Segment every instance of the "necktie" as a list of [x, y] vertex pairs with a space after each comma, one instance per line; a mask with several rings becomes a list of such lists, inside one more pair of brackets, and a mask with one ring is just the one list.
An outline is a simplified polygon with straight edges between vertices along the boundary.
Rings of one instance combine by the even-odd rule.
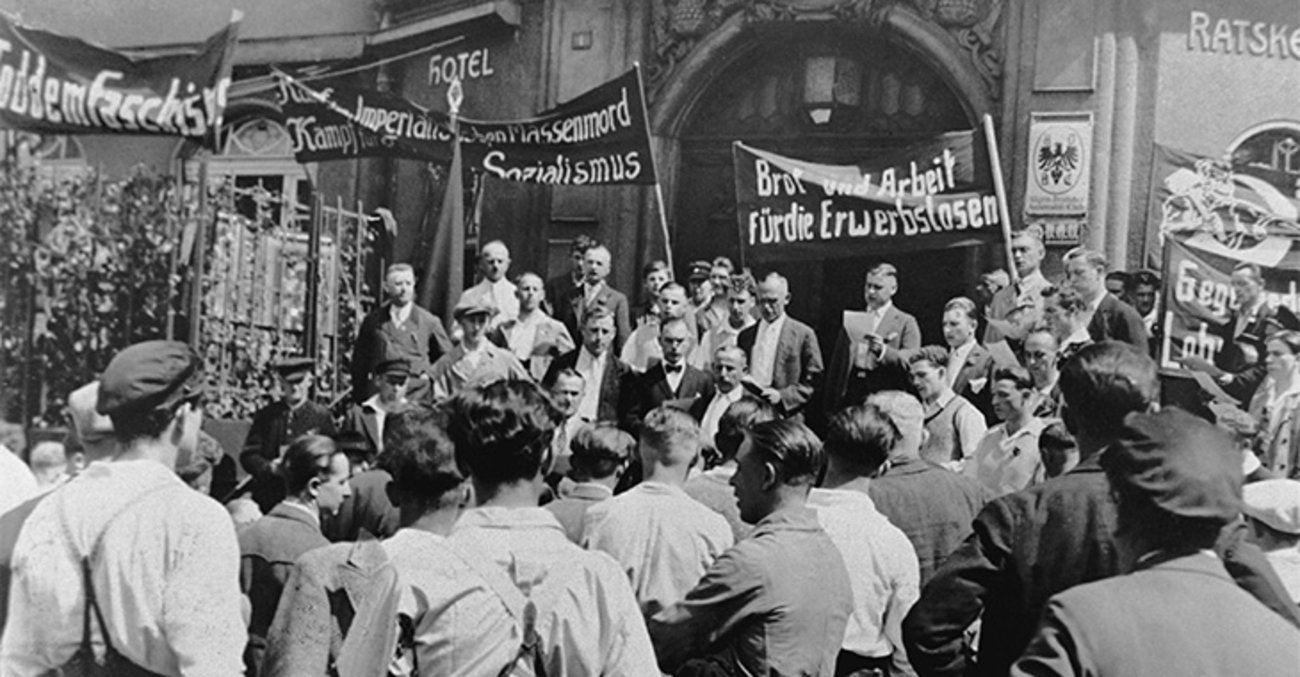
[[664, 367], [665, 374], [681, 373], [684, 367], [680, 364], [673, 365], [665, 364]]

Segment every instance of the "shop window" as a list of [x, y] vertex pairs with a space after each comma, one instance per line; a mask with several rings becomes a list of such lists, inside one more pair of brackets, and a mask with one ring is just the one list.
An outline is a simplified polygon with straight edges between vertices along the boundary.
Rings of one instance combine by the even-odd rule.
[[1279, 123], [1261, 129], [1251, 130], [1231, 146], [1230, 150], [1234, 163], [1269, 169], [1300, 178], [1300, 123]]

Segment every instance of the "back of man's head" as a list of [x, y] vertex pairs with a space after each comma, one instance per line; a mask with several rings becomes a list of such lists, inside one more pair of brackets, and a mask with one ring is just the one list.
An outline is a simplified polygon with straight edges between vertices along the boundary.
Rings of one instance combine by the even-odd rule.
[[547, 460], [555, 428], [562, 419], [562, 415], [553, 405], [543, 390], [531, 381], [499, 381], [488, 385], [463, 390], [451, 400], [448, 433], [456, 448], [457, 462], [479, 483], [490, 487], [538, 478]]
[[818, 481], [825, 464], [825, 454], [822, 442], [813, 431], [801, 422], [789, 419], [782, 419], [759, 424], [753, 427], [749, 433], [749, 438], [752, 444], [752, 451], [776, 468], [779, 475], [778, 479], [783, 485], [810, 487]]
[[632, 436], [610, 422], [598, 422], [580, 428], [574, 436], [570, 445], [572, 451], [569, 474], [573, 480], [580, 482], [608, 479], [613, 476], [628, 463], [636, 443]]
[[188, 345], [174, 341], [149, 341], [130, 346], [116, 354], [102, 373], [97, 393], [96, 412], [110, 418], [118, 441], [125, 444], [141, 439], [156, 439], [162, 436], [176, 415], [179, 408], [187, 403], [196, 408], [203, 390], [203, 373], [201, 360]]
[[914, 395], [901, 391], [891, 390], [877, 392], [868, 397], [867, 402], [876, 406], [887, 416], [898, 432], [898, 438], [890, 455], [894, 457], [904, 457], [919, 458], [920, 450], [924, 440], [924, 407]]
[[748, 397], [744, 397], [729, 405], [720, 418], [714, 440], [714, 445], [723, 463], [734, 459], [747, 431], [759, 423], [776, 420], [777, 416], [776, 408], [767, 401]]
[[685, 468], [691, 465], [699, 455], [701, 445], [699, 425], [692, 416], [680, 410], [667, 406], [661, 406], [645, 414], [640, 431], [640, 439], [638, 448], [643, 464], [648, 468], [653, 465], [668, 468]]
[[874, 404], [867, 403], [845, 408], [831, 415], [827, 427], [824, 447], [829, 462], [844, 472], [861, 477], [869, 477], [875, 474], [888, 458], [900, 436], [898, 430], [883, 409]]
[[280, 470], [288, 496], [296, 496], [309, 486], [312, 479], [324, 480], [329, 476], [331, 458], [337, 451], [332, 439], [323, 435], [307, 434], [294, 439], [284, 453]]
[[402, 503], [417, 503], [439, 507], [460, 498], [454, 490], [463, 483], [464, 478], [456, 462], [456, 449], [447, 433], [449, 415], [445, 409], [410, 408], [386, 418], [384, 428], [385, 450], [379, 465], [392, 476], [391, 486], [398, 490]]
[[1113, 438], [1127, 414], [1148, 411], [1157, 400], [1159, 388], [1156, 365], [1152, 359], [1129, 344], [1112, 341], [1105, 341], [1085, 346], [1062, 366], [1059, 384], [1066, 406], [1066, 421], [1072, 433], [1102, 441]]

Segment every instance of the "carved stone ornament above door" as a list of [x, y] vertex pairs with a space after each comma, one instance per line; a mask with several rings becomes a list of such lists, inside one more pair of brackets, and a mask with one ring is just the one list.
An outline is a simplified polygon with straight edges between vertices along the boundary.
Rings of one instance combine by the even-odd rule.
[[1006, 0], [652, 0], [652, 52], [647, 69], [650, 100], [655, 99], [657, 91], [673, 74], [677, 67], [705, 37], [738, 14], [747, 25], [784, 22], [823, 20], [863, 24], [878, 28], [888, 24], [890, 11], [907, 11], [941, 28], [966, 55], [992, 98], [999, 99], [1003, 72], [1003, 50], [1000, 41], [1000, 29]]

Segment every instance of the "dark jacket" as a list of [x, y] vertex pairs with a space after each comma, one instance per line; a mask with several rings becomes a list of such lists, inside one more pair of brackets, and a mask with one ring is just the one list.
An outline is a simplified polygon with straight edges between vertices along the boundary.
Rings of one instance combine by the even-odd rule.
[[891, 305], [874, 331], [881, 336], [886, 346], [885, 352], [868, 371], [854, 366], [855, 345], [862, 341], [866, 326], [860, 324], [862, 315], [846, 312], [838, 335], [826, 377], [825, 400], [828, 412], [861, 401], [873, 393], [885, 390], [897, 390], [908, 391], [912, 389], [903, 351], [913, 350], [921, 346], [921, 334], [915, 317]]
[[[996, 369], [1012, 365], [1000, 363], [993, 353], [983, 345], [976, 343], [967, 356], [963, 364], [954, 366], [959, 370], [953, 385], [953, 390], [972, 404], [984, 415], [987, 424], [994, 425], [998, 422], [992, 408], [992, 400], [993, 376]], [[949, 364], [947, 368], [952, 369], [954, 365]]]
[[333, 436], [336, 431], [332, 416], [327, 408], [310, 400], [291, 410], [282, 399], [264, 407], [255, 413], [246, 438], [240, 460], [242, 467], [253, 477], [252, 497], [264, 514], [268, 512], [286, 496], [282, 478], [270, 469], [271, 463], [282, 456], [282, 449], [299, 436], [309, 433]]
[[707, 402], [712, 398], [714, 390], [712, 375], [684, 364], [682, 378], [676, 391], [671, 390], [662, 361], [649, 368], [644, 374], [630, 376], [629, 387], [623, 392], [624, 402], [619, 409], [624, 417], [623, 425], [634, 431], [648, 412], [667, 402], [688, 413], [694, 404], [699, 401]]
[[[1121, 573], [1121, 565], [1114, 535], [1116, 512], [1097, 453], [1067, 474], [992, 501], [976, 516], [973, 533], [937, 572], [903, 622], [904, 640], [908, 656], [919, 675], [1004, 675], [1032, 638], [1048, 598], [1068, 588]], [[1224, 541], [1219, 548], [1224, 561], [1238, 561], [1238, 571], [1250, 570], [1250, 576], [1234, 575], [1241, 586], [1267, 604], [1281, 586], [1274, 587], [1268, 578], [1277, 579], [1260, 550], [1246, 543]], [[963, 632], [983, 612], [978, 664], [971, 673], [963, 652]], [[1274, 599], [1272, 608], [1284, 606]]]
[[260, 664], [266, 638], [284, 587], [294, 563], [306, 552], [330, 544], [321, 532], [319, 523], [304, 510], [281, 503], [264, 516], [241, 530], [238, 535], [241, 554], [240, 582], [242, 591], [249, 597], [252, 610], [249, 627], [251, 668], [255, 671]]
[[1106, 293], [1103, 298], [1088, 325], [1087, 330], [1094, 341], [1114, 340], [1124, 342], [1134, 346], [1144, 355], [1149, 354], [1149, 337], [1142, 317], [1132, 306], [1120, 300], [1110, 293]]
[[[604, 374], [602, 378], [597, 414], [597, 420], [618, 422], [623, 387], [632, 376], [632, 370], [618, 358], [616, 351], [611, 347], [607, 355]], [[555, 379], [561, 370], [576, 368], [579, 355], [583, 347], [579, 347], [561, 356], [552, 362], [543, 380], [543, 386], [547, 388], [554, 384]]]
[[630, 312], [628, 299], [624, 294], [612, 288], [606, 282], [590, 305], [586, 302], [584, 286], [577, 286], [569, 291], [563, 302], [559, 303], [555, 310], [555, 318], [563, 322], [573, 338], [580, 343], [582, 339], [581, 326], [588, 310], [598, 305], [603, 305], [613, 313], [615, 321], [615, 338], [613, 348], [615, 354], [619, 354], [624, 343], [631, 334]]
[[[364, 318], [354, 345], [350, 370], [354, 401], [360, 403], [373, 394], [370, 384], [371, 371], [385, 358], [404, 357], [409, 361], [412, 376], [419, 377], [428, 374], [434, 362], [452, 349], [452, 343], [441, 318], [418, 306], [414, 306], [407, 321], [399, 327], [392, 323], [389, 303], [385, 303]], [[421, 387], [418, 392], [408, 391], [408, 397], [414, 398], [423, 392]]]
[[392, 478], [387, 471], [380, 469], [370, 469], [353, 476], [349, 481], [351, 485], [351, 495], [345, 498], [336, 514], [325, 519], [323, 530], [330, 542], [355, 541], [368, 536], [382, 539], [391, 536], [397, 531], [399, 522], [399, 511], [389, 500], [386, 489]]
[[[772, 387], [780, 392], [781, 398], [778, 407], [783, 416], [791, 416], [801, 411], [812, 398], [821, 381], [824, 370], [820, 347], [816, 335], [809, 326], [787, 315], [778, 340], [773, 371]], [[761, 322], [741, 331], [737, 339], [738, 345], [746, 354], [749, 363], [749, 372], [753, 373], [753, 351]]]
[[1259, 311], [1245, 322], [1241, 332], [1235, 333], [1239, 312], [1232, 313], [1225, 324], [1212, 328], [1211, 332], [1223, 340], [1223, 349], [1216, 354], [1215, 365], [1233, 376], [1222, 388], [1230, 395], [1247, 404], [1264, 379], [1266, 372], [1265, 358], [1266, 354], [1265, 346], [1266, 340], [1279, 330], [1300, 328], [1300, 323], [1292, 312], [1284, 307], [1275, 307], [1264, 304]]

